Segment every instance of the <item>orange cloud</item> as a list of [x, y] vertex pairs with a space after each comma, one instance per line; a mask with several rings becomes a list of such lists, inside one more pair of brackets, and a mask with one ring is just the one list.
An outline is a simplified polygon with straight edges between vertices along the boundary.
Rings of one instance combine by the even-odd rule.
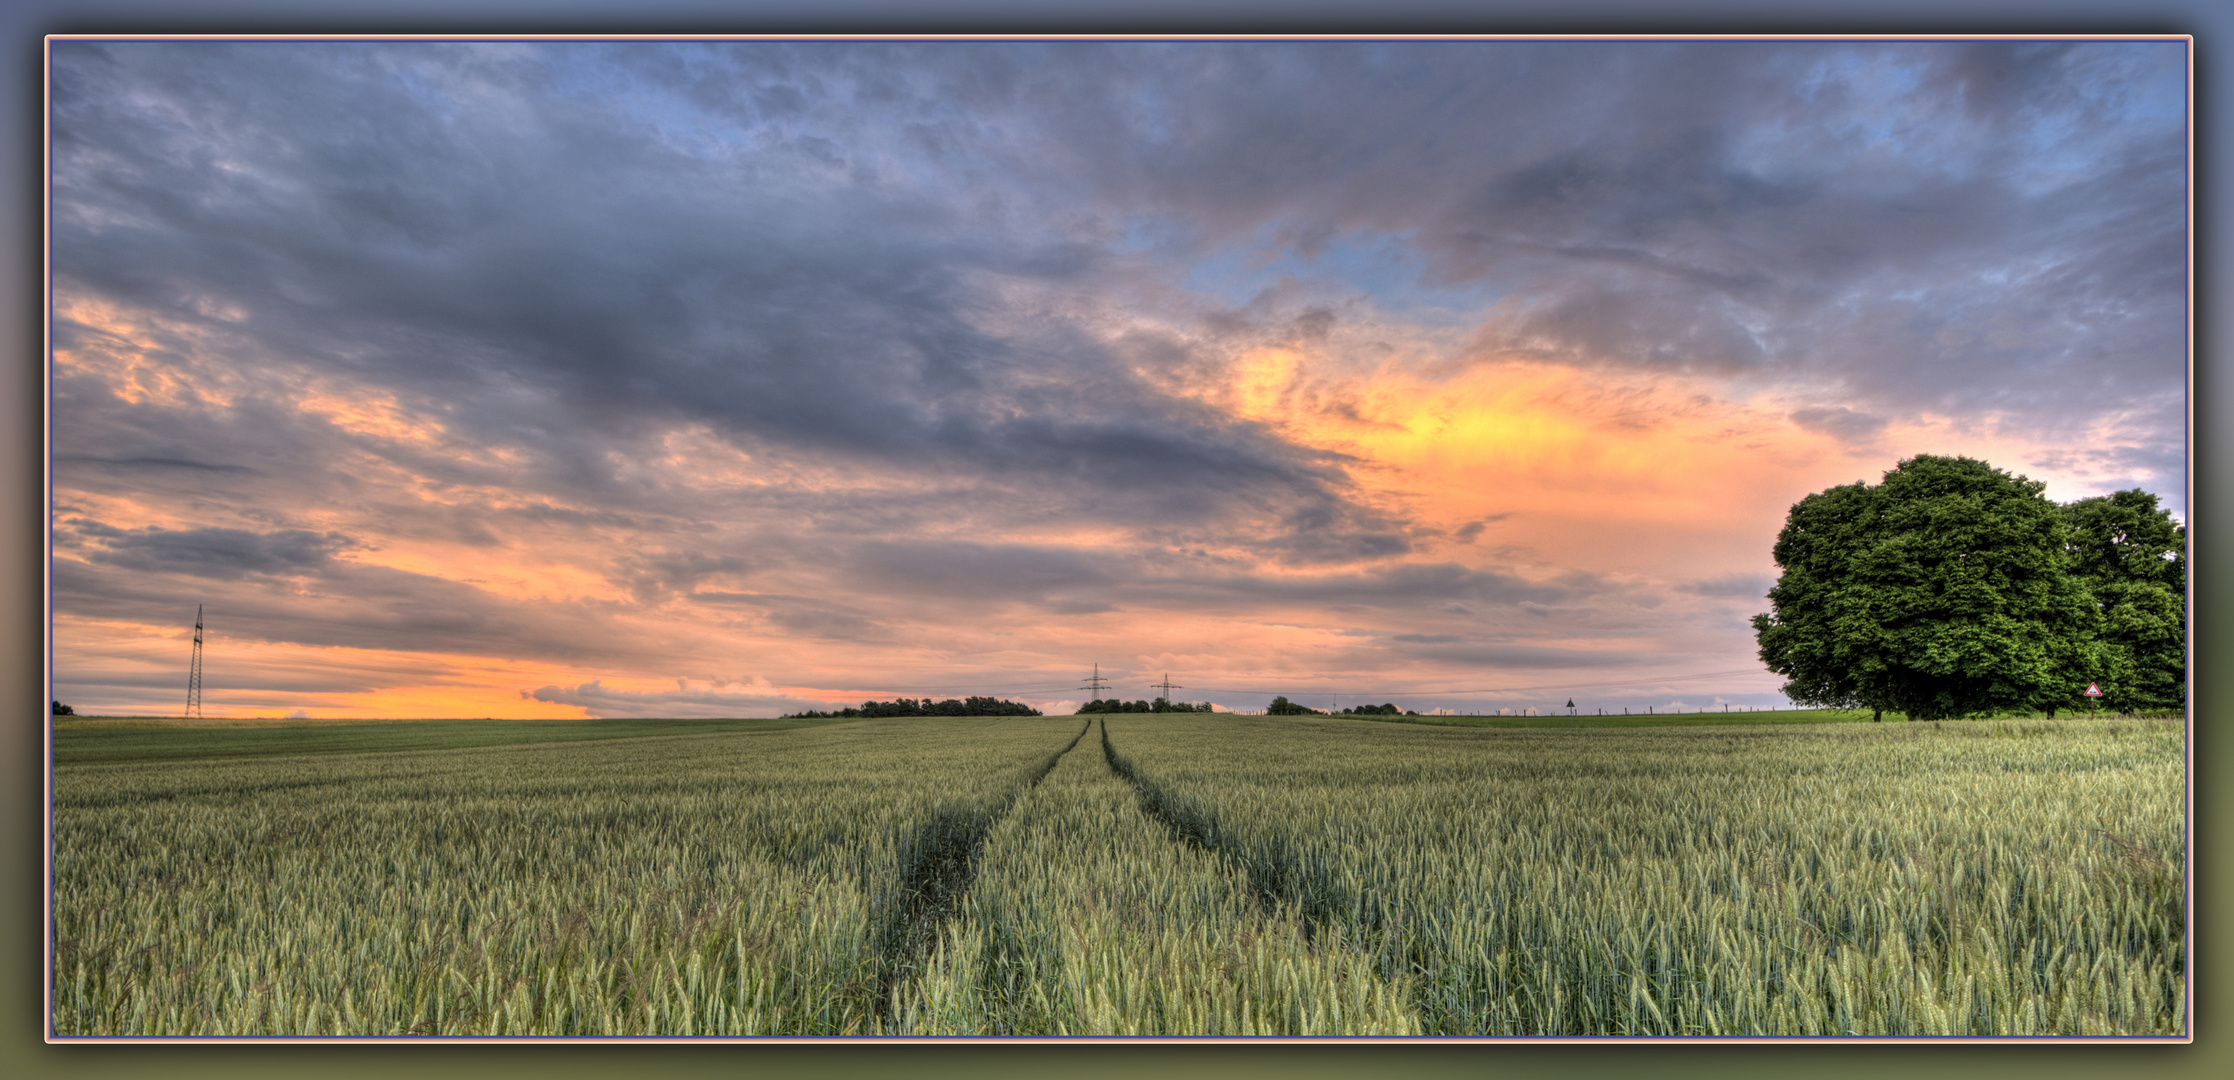
[[1650, 574], [1718, 572], [1724, 563], [1761, 563], [1784, 508], [1807, 492], [1845, 479], [1852, 466], [1847, 451], [1828, 436], [1799, 429], [1775, 409], [1737, 398], [1716, 382], [1695, 377], [1622, 373], [1527, 360], [1491, 361], [1438, 376], [1387, 367], [1359, 374], [1293, 349], [1264, 349], [1239, 357], [1228, 386], [1211, 392], [1241, 417], [1274, 426], [1292, 439], [1356, 458], [1349, 473], [1369, 498], [1385, 502], [1414, 520], [1448, 530], [1488, 518], [1484, 543], [1537, 551], [1565, 566]]
[[444, 433], [443, 427], [423, 417], [409, 414], [393, 395], [359, 392], [353, 393], [329, 388], [307, 394], [297, 400], [297, 408], [321, 416], [337, 427], [354, 434], [425, 446], [436, 445]]
[[127, 403], [172, 408], [222, 408], [231, 406], [234, 394], [222, 366], [194, 365], [190, 368], [180, 361], [198, 352], [216, 335], [205, 323], [163, 318], [136, 308], [95, 297], [56, 294], [54, 317], [58, 323], [76, 323], [75, 347], [57, 346], [52, 354], [57, 370], [102, 376], [112, 393]]

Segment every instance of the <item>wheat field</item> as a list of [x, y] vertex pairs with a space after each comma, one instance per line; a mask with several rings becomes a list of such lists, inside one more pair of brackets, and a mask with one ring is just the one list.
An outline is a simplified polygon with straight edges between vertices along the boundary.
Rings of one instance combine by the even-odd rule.
[[884, 719], [794, 729], [534, 744], [66, 764], [53, 772], [52, 1026], [55, 1036], [880, 1036], [2181, 1035], [2187, 1028], [2182, 727], [2176, 722], [2085, 720], [1647, 729], [1456, 729], [1319, 718], [1113, 715], [1099, 718]]

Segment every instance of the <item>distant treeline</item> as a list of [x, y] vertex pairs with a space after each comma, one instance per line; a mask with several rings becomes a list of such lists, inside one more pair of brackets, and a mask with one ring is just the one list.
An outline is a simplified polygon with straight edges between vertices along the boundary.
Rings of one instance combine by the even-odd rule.
[[835, 711], [808, 710], [784, 715], [785, 719], [863, 718], [954, 716], [1041, 716], [1040, 711], [1018, 703], [996, 698], [972, 696], [964, 699], [947, 699], [943, 700], [898, 698], [892, 701], [866, 701], [859, 708], [849, 707]]
[[1337, 711], [1332, 715], [1384, 715], [1389, 716], [1412, 715], [1419, 715], [1417, 713], [1401, 709], [1393, 704], [1385, 703], [1381, 705], [1362, 705]]
[[1214, 711], [1209, 702], [1197, 703], [1175, 702], [1160, 697], [1151, 701], [1140, 700], [1098, 699], [1081, 706], [1075, 715], [1084, 715], [1096, 713], [1209, 713]]
[[1284, 696], [1276, 696], [1266, 709], [1267, 715], [1383, 715], [1394, 716], [1419, 714], [1401, 709], [1393, 704], [1363, 705], [1343, 709], [1331, 713], [1314, 709], [1292, 702]]

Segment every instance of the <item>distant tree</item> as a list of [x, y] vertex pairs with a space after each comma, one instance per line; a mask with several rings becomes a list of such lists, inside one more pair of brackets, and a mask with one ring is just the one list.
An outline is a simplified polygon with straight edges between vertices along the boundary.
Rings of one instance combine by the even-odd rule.
[[75, 715], [74, 709], [69, 705], [62, 703], [58, 700], [52, 700], [52, 715], [59, 716], [66, 716]]
[[1291, 702], [1283, 696], [1276, 696], [1267, 709], [1267, 715], [1326, 715], [1322, 711], [1313, 709]]
[[2151, 493], [2136, 489], [2064, 504], [2062, 511], [2070, 530], [2071, 572], [2091, 597], [2103, 621], [2098, 637], [2104, 653], [2101, 676], [2102, 704], [2121, 711], [2182, 708], [2186, 705], [2185, 532]]
[[1773, 611], [1753, 618], [1762, 662], [1789, 680], [1782, 691], [1799, 704], [1902, 711], [1914, 719], [1937, 719], [2075, 700], [2087, 681], [2101, 676], [2101, 653], [2093, 637], [2100, 618], [2078, 580], [2067, 573], [2069, 528], [2059, 508], [2040, 495], [2044, 485], [1968, 458], [1921, 455], [1900, 462], [1876, 487], [1856, 482], [1808, 496], [1793, 506], [1772, 552], [1783, 573], [1768, 595]]

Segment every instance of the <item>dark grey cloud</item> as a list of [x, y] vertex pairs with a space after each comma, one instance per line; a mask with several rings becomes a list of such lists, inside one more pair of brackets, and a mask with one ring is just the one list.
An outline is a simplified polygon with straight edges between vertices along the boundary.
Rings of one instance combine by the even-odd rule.
[[84, 454], [58, 455], [53, 460], [53, 464], [66, 468], [83, 466], [92, 468], [130, 472], [144, 470], [188, 470], [201, 472], [256, 474], [260, 471], [241, 464], [219, 464], [179, 458], [155, 457], [105, 457]]
[[712, 554], [697, 550], [661, 551], [632, 551], [622, 558], [622, 569], [614, 576], [639, 603], [656, 604], [675, 594], [697, 593], [700, 583], [712, 579], [745, 575], [755, 565], [754, 561], [734, 553]]
[[857, 546], [849, 556], [850, 571], [869, 592], [886, 595], [926, 596], [973, 603], [1043, 600], [1052, 597], [1067, 597], [1113, 585], [1115, 569], [1105, 560], [1069, 548], [923, 541], [919, 542], [872, 542]]
[[1955, 46], [1951, 59], [1930, 73], [1924, 81], [1926, 87], [1959, 100], [1972, 116], [1990, 124], [2005, 125], [2022, 112], [2051, 113], [2075, 104], [2073, 90], [2064, 76], [2067, 61], [2074, 55], [2076, 43], [2065, 41], [2040, 42], [1974, 42]]
[[[655, 425], [698, 420], [737, 438], [924, 471], [961, 471], [1045, 487], [1085, 487], [1108, 514], [1168, 518], [1221, 514], [1345, 516], [1348, 498], [1330, 460], [1146, 385], [1086, 336], [1058, 323], [988, 329], [1000, 281], [1057, 281], [1081, 273], [1097, 256], [1063, 235], [1008, 229], [896, 183], [849, 172], [833, 187], [801, 174], [788, 150], [692, 155], [652, 124], [576, 93], [545, 51], [323, 46], [295, 48], [77, 45], [57, 55], [57, 186], [70, 208], [58, 218], [57, 287], [129, 301], [186, 320], [214, 307], [245, 312], [263, 350], [408, 390], [438, 415], [526, 445], [551, 481], [590, 493], [620, 486], [599, 464], [598, 443]], [[672, 54], [588, 49], [627, 76], [673, 63]], [[463, 100], [478, 92], [537, 96], [477, 114]], [[527, 411], [557, 398], [563, 417]], [[507, 392], [523, 382], [539, 391], [527, 402]], [[769, 136], [749, 123], [728, 137]]]
[[[1409, 236], [1433, 283], [1493, 282], [1506, 295], [1483, 330], [1487, 346], [1596, 362], [1808, 376], [1868, 397], [1879, 416], [1922, 408], [2013, 407], [2060, 424], [2180, 376], [2184, 278], [2183, 129], [2151, 102], [2178, 103], [2179, 47], [2156, 44], [1376, 43], [566, 45], [71, 43], [56, 46], [57, 283], [202, 321], [217, 306], [243, 310], [265, 348], [441, 399], [482, 432], [528, 444], [552, 479], [588, 490], [619, 486], [599, 465], [597, 440], [688, 417], [741, 439], [1097, 494], [1087, 505], [1115, 517], [1317, 519], [1357, 514], [1329, 460], [1159, 391], [1077, 325], [1011, 316], [1000, 296], [1012, 284], [1089, 288], [1113, 272], [1127, 231], [1160, 223], [1165, 256], [1197, 255], [1259, 232], [1309, 257], [1354, 234]], [[1270, 527], [1302, 561], [1401, 555], [1394, 533], [1366, 525], [1345, 532]], [[1305, 302], [1287, 316], [1294, 333], [1325, 333], [1332, 312]], [[505, 392], [524, 382], [564, 412], [529, 411]]]
[[1885, 427], [1886, 421], [1882, 418], [1843, 407], [1824, 407], [1796, 410], [1787, 417], [1798, 425], [1809, 430], [1821, 432], [1847, 442], [1863, 442], [1872, 439]]
[[1681, 593], [1709, 598], [1727, 598], [1762, 601], [1775, 580], [1770, 576], [1761, 574], [1735, 573], [1714, 578], [1680, 583], [1674, 587]]
[[1456, 541], [1463, 544], [1472, 544], [1489, 524], [1508, 519], [1513, 516], [1510, 512], [1489, 515], [1470, 521], [1463, 525], [1452, 534]]
[[[1588, 575], [1540, 584], [1505, 572], [1468, 568], [1455, 563], [1399, 563], [1362, 570], [1266, 575], [1253, 568], [1221, 568], [1215, 560], [1139, 553], [1123, 549], [1082, 549], [1057, 545], [989, 544], [925, 540], [912, 542], [878, 541], [853, 544], [839, 557], [845, 595], [886, 599], [895, 618], [921, 600], [989, 609], [1012, 603], [1057, 614], [1080, 614], [1119, 608], [1194, 610], [1248, 609], [1264, 605], [1380, 609], [1401, 612], [1464, 600], [1492, 604], [1569, 600], [1603, 591]], [[765, 606], [803, 602], [798, 598], [723, 596], [717, 601]]]
[[[1646, 367], [1806, 376], [1867, 396], [1871, 410], [2026, 408], [2034, 420], [2069, 425], [2118, 400], [2178, 382], [2184, 365], [2184, 46], [2138, 43], [1634, 43], [1394, 43], [1382, 46], [1108, 48], [1084, 66], [1114, 87], [1044, 114], [1069, 169], [1117, 207], [1188, 224], [1163, 230], [1177, 249], [1200, 250], [1263, 230], [1307, 253], [1351, 236], [1404, 235], [1425, 255], [1431, 283], [1493, 283], [1506, 293], [1483, 338], [1486, 346]], [[2074, 383], [2096, 391], [2084, 400], [2061, 392]]]
[[153, 527], [133, 530], [119, 529], [90, 519], [72, 518], [59, 523], [60, 545], [81, 551], [89, 560], [128, 569], [184, 574], [201, 578], [237, 579], [250, 575], [296, 575], [316, 572], [327, 565], [334, 554], [360, 545], [342, 534], [291, 530], [270, 533], [224, 528], [173, 530]]
[[1504, 572], [1475, 569], [1447, 563], [1406, 563], [1356, 572], [1316, 574], [1308, 577], [1267, 577], [1255, 575], [1190, 576], [1165, 584], [1144, 584], [1140, 590], [1152, 596], [1167, 596], [1176, 606], [1193, 597], [1198, 602], [1214, 604], [1226, 598], [1332, 609], [1350, 607], [1422, 612], [1461, 601], [1482, 605], [1516, 605], [1531, 602], [1572, 600], [1596, 591], [1589, 582], [1538, 583]]
[[[830, 641], [853, 642], [887, 641], [892, 639], [891, 627], [862, 609], [837, 601], [792, 595], [743, 593], [714, 590], [701, 590], [690, 594], [690, 601], [720, 607], [742, 607], [758, 611], [769, 625], [785, 633]], [[904, 610], [895, 613], [906, 617]]]

